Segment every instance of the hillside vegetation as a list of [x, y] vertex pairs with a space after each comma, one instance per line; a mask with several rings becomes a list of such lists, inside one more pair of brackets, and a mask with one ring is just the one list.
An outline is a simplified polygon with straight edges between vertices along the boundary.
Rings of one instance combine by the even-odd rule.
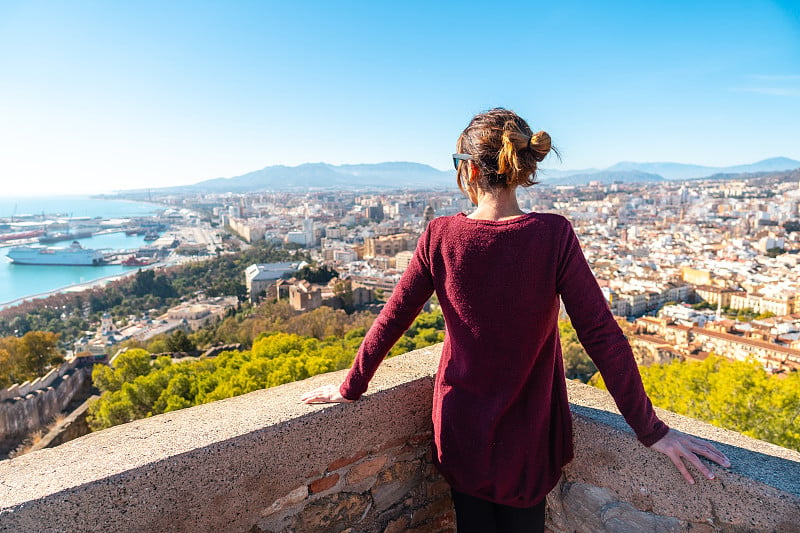
[[58, 350], [58, 335], [51, 332], [31, 331], [20, 337], [11, 336], [0, 338], [0, 388], [7, 387], [15, 383], [22, 383], [43, 376], [52, 368], [63, 362], [63, 358]]
[[[328, 336], [321, 338], [274, 331], [258, 335], [249, 351], [226, 351], [216, 357], [174, 363], [169, 356], [161, 356], [153, 361], [150, 353], [142, 349], [131, 349], [117, 357], [114, 368], [103, 365], [95, 366], [92, 377], [95, 385], [102, 391], [101, 398], [91, 405], [88, 419], [91, 429], [98, 430], [134, 420], [238, 395], [306, 378], [318, 374], [346, 368], [350, 366], [367, 330], [364, 326], [358, 326], [348, 330], [342, 337]], [[391, 356], [440, 342], [444, 339], [442, 313], [422, 313], [412, 326], [390, 352]]]
[[[719, 356], [711, 355], [702, 362], [680, 361], [640, 368], [644, 386], [654, 405], [662, 408], [788, 448], [800, 451], [800, 373], [792, 372], [788, 376], [780, 377], [770, 375], [755, 361], [729, 361]], [[601, 376], [597, 374], [590, 383], [605, 389]]]

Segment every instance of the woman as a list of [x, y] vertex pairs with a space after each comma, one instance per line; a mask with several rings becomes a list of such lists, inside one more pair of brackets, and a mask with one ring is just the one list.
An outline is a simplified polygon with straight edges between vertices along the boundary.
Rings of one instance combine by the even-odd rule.
[[419, 241], [413, 259], [390, 299], [365, 338], [349, 374], [340, 387], [329, 385], [304, 394], [305, 403], [355, 401], [362, 395], [382, 359], [407, 328], [435, 290], [446, 322], [446, 334], [435, 382], [433, 405], [433, 460], [452, 488], [459, 533], [470, 531], [543, 531], [545, 495], [558, 483], [562, 468], [573, 456], [571, 425], [557, 325], [561, 298], [584, 347], [597, 366], [624, 417], [642, 443], [668, 455], [689, 483], [694, 482], [681, 459], [685, 459], [710, 480], [713, 475], [696, 454], [728, 467], [728, 459], [712, 445], [668, 428], [656, 415], [644, 391], [629, 344], [614, 319], [584, 257], [570, 223], [558, 214], [523, 213], [516, 200], [517, 187], [534, 185], [537, 166], [551, 150], [550, 136], [544, 132], [533, 134], [527, 123], [512, 111], [498, 108], [475, 116], [457, 140], [456, 164], [458, 185], [477, 207], [472, 214], [433, 219]]

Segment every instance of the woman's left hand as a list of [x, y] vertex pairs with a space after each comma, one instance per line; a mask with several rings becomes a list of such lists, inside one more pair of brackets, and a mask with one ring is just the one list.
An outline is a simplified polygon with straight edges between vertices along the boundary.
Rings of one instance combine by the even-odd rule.
[[720, 451], [710, 443], [692, 436], [685, 434], [670, 428], [667, 434], [650, 447], [668, 456], [689, 484], [694, 484], [695, 481], [683, 462], [683, 458], [709, 480], [716, 478], [713, 473], [699, 458], [698, 455], [705, 457], [727, 468], [731, 466], [729, 459]]
[[318, 403], [347, 403], [355, 401], [343, 397], [339, 390], [339, 386], [333, 385], [325, 385], [305, 393], [301, 396], [300, 401], [307, 404]]

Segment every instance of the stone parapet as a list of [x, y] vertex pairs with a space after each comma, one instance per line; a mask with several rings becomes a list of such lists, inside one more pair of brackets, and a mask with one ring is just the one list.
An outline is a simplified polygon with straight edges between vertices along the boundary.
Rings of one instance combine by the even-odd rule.
[[[280, 531], [437, 532], [455, 530], [447, 486], [431, 466], [428, 454], [432, 386], [441, 345], [387, 360], [376, 375], [366, 396], [357, 403], [308, 406], [297, 401], [302, 392], [319, 385], [341, 381], [343, 373], [330, 374], [122, 425], [0, 463], [0, 531], [31, 532], [65, 531], [274, 532]], [[639, 445], [603, 392], [578, 384], [569, 384], [575, 422], [576, 457], [556, 490], [548, 497], [548, 525], [552, 531], [795, 531], [800, 509], [800, 454], [668, 413], [662, 413], [668, 424], [717, 442], [735, 463], [731, 469], [714, 468], [718, 480], [687, 486], [668, 459]]]
[[75, 358], [71, 360], [63, 363], [58, 367], [50, 370], [47, 374], [31, 381], [27, 381], [21, 384], [14, 384], [4, 389], [0, 390], [0, 402], [16, 398], [22, 398], [38, 390], [44, 390], [51, 386], [55, 381], [67, 374], [72, 372], [79, 364], [79, 359]]
[[17, 442], [33, 431], [43, 428], [65, 409], [75, 396], [83, 391], [91, 379], [91, 368], [77, 368], [73, 366], [53, 380], [49, 380], [49, 385], [43, 388], [39, 387], [24, 395], [0, 401], [0, 442]]
[[32, 445], [29, 452], [36, 451], [42, 449], [54, 447], [65, 443], [87, 434], [91, 432], [87, 419], [89, 405], [100, 397], [99, 395], [92, 395], [62, 420], [57, 423], [37, 442]]
[[697, 483], [689, 486], [666, 457], [640, 445], [618, 412], [609, 394], [595, 388], [571, 382], [568, 388], [574, 424], [575, 458], [565, 469], [561, 484], [548, 496], [550, 528], [554, 532], [630, 532], [647, 531], [670, 532], [800, 532], [800, 453], [777, 446], [657, 408], [658, 416], [673, 428], [711, 441], [729, 457], [733, 466], [727, 470], [707, 461], [717, 479], [708, 481], [691, 469]]

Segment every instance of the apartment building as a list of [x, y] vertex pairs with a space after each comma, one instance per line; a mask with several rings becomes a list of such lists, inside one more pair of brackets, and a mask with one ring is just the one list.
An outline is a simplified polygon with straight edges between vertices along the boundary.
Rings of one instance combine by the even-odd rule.
[[364, 257], [389, 256], [395, 256], [397, 253], [408, 250], [413, 250], [416, 246], [417, 238], [409, 233], [398, 233], [400, 234], [376, 237], [369, 237], [364, 240]]

